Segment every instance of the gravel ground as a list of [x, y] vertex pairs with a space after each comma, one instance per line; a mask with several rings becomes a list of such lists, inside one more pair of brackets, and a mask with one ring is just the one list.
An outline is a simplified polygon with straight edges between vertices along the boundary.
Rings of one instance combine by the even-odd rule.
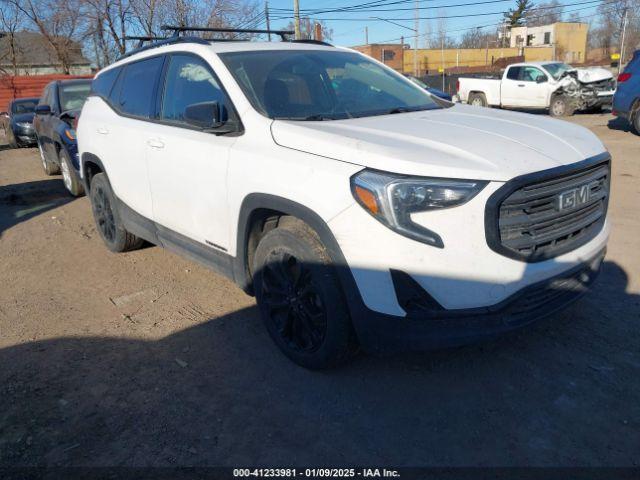
[[228, 281], [199, 266], [156, 247], [119, 255], [108, 253], [94, 227], [88, 198], [72, 199], [65, 193], [60, 177], [45, 177], [35, 149], [0, 150], [0, 466], [56, 465], [75, 466], [323, 465], [470, 466], [640, 466], [640, 216], [640, 139], [608, 115], [581, 115], [570, 119], [590, 128], [604, 141], [614, 157], [613, 194], [609, 211], [614, 227], [604, 271], [593, 292], [560, 315], [525, 330], [481, 345], [387, 358], [361, 356], [352, 364], [335, 372], [313, 373], [293, 365], [275, 349], [260, 321], [254, 301]]

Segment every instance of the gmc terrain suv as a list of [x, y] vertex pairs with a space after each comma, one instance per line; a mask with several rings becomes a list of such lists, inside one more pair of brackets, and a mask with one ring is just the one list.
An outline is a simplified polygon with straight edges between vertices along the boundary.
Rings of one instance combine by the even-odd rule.
[[347, 359], [359, 346], [366, 351], [406, 350], [460, 344], [516, 328], [557, 310], [586, 290], [599, 271], [610, 230], [606, 217], [610, 186], [610, 157], [600, 141], [585, 128], [540, 116], [445, 103], [381, 63], [354, 51], [315, 42], [221, 42], [177, 35], [142, 47], [99, 72], [80, 116], [78, 134], [82, 176], [100, 234], [111, 252], [137, 249], [145, 240], [184, 254], [228, 276], [256, 299], [270, 336], [290, 359], [308, 368], [326, 368]]

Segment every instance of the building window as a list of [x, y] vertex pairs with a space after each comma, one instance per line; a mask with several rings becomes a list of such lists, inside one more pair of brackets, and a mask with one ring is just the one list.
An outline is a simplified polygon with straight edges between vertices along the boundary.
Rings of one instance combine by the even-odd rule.
[[527, 46], [531, 46], [533, 44], [534, 36], [533, 34], [529, 34], [528, 36], [527, 34], [527, 39], [526, 44]]
[[551, 32], [545, 32], [544, 35], [544, 43], [545, 45], [549, 45], [551, 42]]

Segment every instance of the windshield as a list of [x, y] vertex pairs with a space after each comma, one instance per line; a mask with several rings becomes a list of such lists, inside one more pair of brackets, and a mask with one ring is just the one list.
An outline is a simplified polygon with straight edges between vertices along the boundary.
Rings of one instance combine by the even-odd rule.
[[81, 109], [86, 99], [90, 92], [91, 86], [91, 81], [79, 83], [61, 84], [59, 92], [59, 96], [61, 111], [76, 110]]
[[17, 101], [13, 103], [12, 109], [12, 113], [15, 114], [33, 113], [37, 104], [38, 100], [23, 100], [21, 101]]
[[299, 120], [331, 120], [441, 108], [431, 98], [429, 94], [413, 85], [400, 75], [356, 53], [335, 51], [307, 50], [224, 52], [220, 56], [239, 84], [254, 107], [269, 118]]
[[544, 69], [546, 69], [551, 76], [556, 80], [560, 79], [563, 73], [574, 68], [569, 65], [564, 63], [552, 63], [550, 64], [544, 64]]

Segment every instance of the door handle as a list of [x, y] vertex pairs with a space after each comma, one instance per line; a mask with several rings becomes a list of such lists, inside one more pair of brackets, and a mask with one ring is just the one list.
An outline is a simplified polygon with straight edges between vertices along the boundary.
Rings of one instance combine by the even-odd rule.
[[525, 87], [525, 85], [523, 84], [518, 84], [518, 87]]
[[103, 127], [98, 127], [96, 131], [98, 134], [105, 135], [109, 134], [109, 130], [108, 129]]
[[147, 140], [147, 145], [153, 148], [160, 149], [164, 148], [165, 145], [164, 144], [161, 140], [152, 138], [152, 139]]

